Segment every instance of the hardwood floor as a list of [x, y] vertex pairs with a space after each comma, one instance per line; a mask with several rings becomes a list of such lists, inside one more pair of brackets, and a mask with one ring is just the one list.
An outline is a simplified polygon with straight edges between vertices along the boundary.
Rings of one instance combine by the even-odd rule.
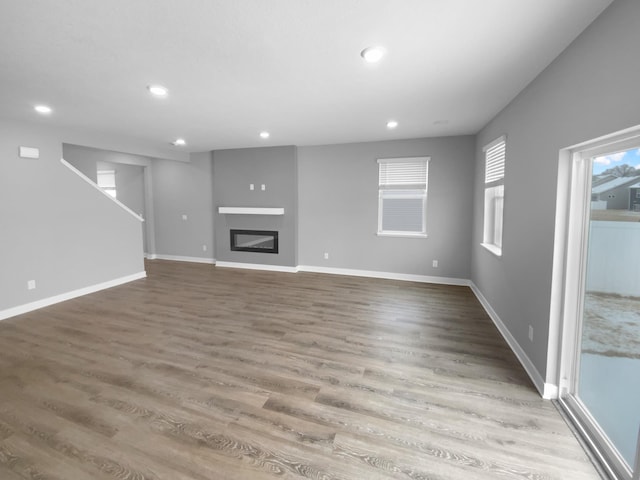
[[292, 274], [228, 269], [155, 260], [147, 263], [148, 278], [0, 322], [0, 479], [230, 479], [497, 479], [598, 479], [598, 475], [552, 404], [540, 398], [522, 368], [468, 288], [304, 273]]

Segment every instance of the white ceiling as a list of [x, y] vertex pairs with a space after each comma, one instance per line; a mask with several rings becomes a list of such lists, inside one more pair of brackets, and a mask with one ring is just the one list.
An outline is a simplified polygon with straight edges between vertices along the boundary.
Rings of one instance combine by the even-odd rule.
[[[307, 145], [476, 133], [561, 52], [612, 0], [4, 0], [0, 0], [0, 113], [2, 117], [84, 129], [140, 140], [151, 146], [179, 149], [168, 144], [177, 137], [185, 137], [188, 151], [284, 144]], [[358, 54], [369, 45], [383, 45], [388, 53], [379, 64], [365, 64]], [[167, 99], [151, 98], [145, 87], [156, 82], [171, 89]], [[34, 104], [49, 104], [55, 111], [45, 119], [33, 111]], [[388, 119], [396, 119], [400, 126], [391, 132], [385, 126]], [[263, 129], [272, 133], [268, 141], [258, 138]]]

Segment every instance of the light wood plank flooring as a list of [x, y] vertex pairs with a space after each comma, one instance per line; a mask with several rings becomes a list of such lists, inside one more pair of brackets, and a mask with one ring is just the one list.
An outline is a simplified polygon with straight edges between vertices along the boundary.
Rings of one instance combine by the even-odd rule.
[[228, 269], [155, 260], [147, 263], [148, 278], [0, 322], [0, 479], [172, 479], [383, 479], [598, 479], [597, 473], [551, 403], [540, 399], [522, 368], [468, 288], [303, 273], [291, 274]]

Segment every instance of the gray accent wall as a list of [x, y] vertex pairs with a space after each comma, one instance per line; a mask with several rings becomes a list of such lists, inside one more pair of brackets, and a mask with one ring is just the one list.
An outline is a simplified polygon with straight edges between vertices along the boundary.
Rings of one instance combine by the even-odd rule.
[[[297, 241], [297, 197], [298, 193], [297, 148], [292, 146], [223, 150], [213, 152], [214, 172], [214, 181], [213, 185], [215, 218], [216, 261], [222, 261], [292, 267], [298, 266]], [[230, 229], [275, 230], [279, 232], [279, 254], [230, 251]], [[232, 207], [282, 207], [286, 210], [284, 216], [242, 215], [229, 215], [216, 213], [219, 206]], [[255, 188], [252, 192], [248, 186], [253, 183]], [[261, 190], [262, 183], [266, 186], [266, 191]]]
[[[542, 376], [550, 383], [556, 383], [555, 372], [547, 372], [547, 362], [555, 219], [555, 201], [560, 149], [640, 124], [640, 62], [636, 61], [640, 44], [640, 2], [633, 0], [616, 0], [537, 78], [526, 88], [477, 135], [476, 155], [475, 202], [472, 253], [472, 279]], [[481, 147], [504, 133], [507, 137], [503, 253], [502, 257], [496, 257], [479, 245], [482, 240], [484, 159]], [[528, 340], [528, 325], [534, 328], [533, 341]]]
[[[448, 137], [304, 147], [298, 147], [299, 189], [299, 264], [309, 266], [350, 269], [466, 279], [470, 274], [470, 246], [473, 206], [474, 152], [475, 140], [473, 136]], [[378, 158], [403, 157], [410, 156], [430, 156], [427, 208], [427, 238], [410, 238], [378, 236]], [[433, 260], [438, 260], [438, 268], [433, 267]], [[329, 253], [329, 259], [324, 259], [324, 252]]]
[[[36, 124], [28, 124], [0, 121], [0, 299], [0, 311], [44, 300], [48, 298], [143, 272], [142, 229], [140, 222], [61, 163], [64, 132]], [[19, 146], [36, 147], [40, 149], [40, 159], [21, 159], [18, 155]], [[36, 289], [27, 290], [28, 280], [36, 280]]]

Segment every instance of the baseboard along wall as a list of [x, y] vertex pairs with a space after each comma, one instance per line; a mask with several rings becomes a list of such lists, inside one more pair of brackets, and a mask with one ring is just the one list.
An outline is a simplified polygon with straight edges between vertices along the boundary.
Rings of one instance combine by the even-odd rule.
[[82, 296], [102, 290], [120, 285], [146, 277], [146, 272], [142, 271], [137, 273], [97, 284], [92, 285], [68, 292], [43, 299], [14, 307], [0, 311], [0, 320], [2, 320], [19, 315], [68, 300]]
[[211, 264], [215, 264], [216, 262], [214, 258], [199, 257], [183, 256], [172, 255], [156, 254], [145, 254], [145, 258], [149, 260], [164, 260], [195, 263]]

